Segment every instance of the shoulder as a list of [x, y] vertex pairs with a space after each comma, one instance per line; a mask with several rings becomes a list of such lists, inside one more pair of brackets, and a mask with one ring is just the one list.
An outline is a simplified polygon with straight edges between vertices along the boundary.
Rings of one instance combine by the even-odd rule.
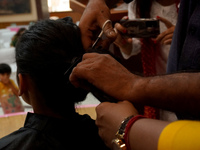
[[10, 149], [15, 148], [15, 149], [19, 148], [18, 146], [22, 145], [19, 143], [24, 143], [22, 142], [29, 140], [26, 138], [30, 138], [30, 136], [34, 133], [32, 132], [31, 132], [28, 130], [24, 128], [20, 128], [19, 130], [15, 131], [12, 133], [0, 139], [0, 149]]
[[[78, 120], [80, 121], [76, 127], [76, 133], [73, 135], [76, 137], [71, 138], [79, 139], [80, 143], [85, 149], [92, 150], [92, 149], [101, 150], [103, 149], [106, 150], [108, 149], [98, 134], [98, 129], [96, 125], [95, 124], [95, 120], [91, 119], [92, 118], [88, 115], [86, 114], [84, 115], [79, 115], [80, 118]], [[86, 142], [87, 144], [89, 140], [90, 142], [90, 144], [89, 145], [85, 144]], [[80, 136], [77, 136], [78, 135]]]

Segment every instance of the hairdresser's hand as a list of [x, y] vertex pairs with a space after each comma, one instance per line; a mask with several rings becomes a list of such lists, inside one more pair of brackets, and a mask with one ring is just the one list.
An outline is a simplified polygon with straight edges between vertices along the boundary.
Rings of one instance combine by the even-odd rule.
[[115, 26], [115, 30], [116, 28], [118, 35], [117, 33], [117, 37], [114, 43], [116, 45], [122, 50], [120, 51], [124, 51], [122, 52], [128, 55], [130, 55], [130, 54], [132, 50], [132, 38], [126, 38], [122, 36], [122, 34], [127, 32], [126, 28], [121, 25], [122, 24], [116, 23]]
[[106, 102], [102, 103], [98, 106], [96, 108], [97, 115], [96, 124], [98, 126], [99, 130], [99, 134], [100, 136], [104, 141], [107, 146], [111, 148], [111, 142], [115, 137], [115, 135], [118, 130], [120, 126], [122, 121], [126, 118], [132, 115], [137, 115], [138, 113], [137, 111], [131, 103], [127, 101], [122, 101], [124, 102], [114, 103], [110, 103]]
[[171, 44], [173, 35], [175, 28], [175, 27], [171, 22], [166, 19], [161, 17], [157, 17], [157, 19], [164, 23], [166, 25], [167, 29], [167, 30], [158, 35], [156, 39], [157, 43], [159, 42], [160, 43], [165, 45], [170, 44]]
[[137, 89], [134, 89], [134, 85], [137, 85], [137, 82], [139, 82], [141, 77], [135, 75], [131, 73], [123, 66], [112, 57], [110, 55], [93, 53], [88, 53], [83, 56], [83, 60], [74, 68], [71, 75], [70, 76], [70, 80], [72, 84], [76, 87], [80, 87], [85, 88], [85, 85], [83, 81], [87, 81], [95, 86], [104, 92], [118, 100], [133, 100], [132, 95], [136, 96], [137, 94]]
[[[90, 0], [81, 18], [79, 26], [81, 31], [82, 38], [82, 42], [85, 50], [89, 48], [92, 45], [96, 38], [97, 31], [100, 31], [102, 27], [106, 20], [110, 20], [110, 11], [105, 2], [105, 0]], [[116, 37], [116, 33], [114, 31], [111, 23], [107, 23], [104, 29], [104, 34], [110, 39], [114, 41]]]

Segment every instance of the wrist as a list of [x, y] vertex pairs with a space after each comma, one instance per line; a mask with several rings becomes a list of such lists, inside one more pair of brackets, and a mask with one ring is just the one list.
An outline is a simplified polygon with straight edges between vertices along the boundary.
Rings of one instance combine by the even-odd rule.
[[129, 81], [130, 84], [127, 86], [130, 86], [126, 89], [128, 89], [127, 92], [128, 92], [127, 95], [128, 96], [126, 100], [131, 101], [129, 102], [133, 102], [137, 104], [145, 104], [145, 97], [146, 95], [144, 93], [146, 89], [146, 86], [148, 82], [146, 79], [146, 78], [136, 75], [132, 74], [132, 76]]
[[126, 127], [128, 122], [130, 122], [128, 121], [134, 117], [132, 114], [131, 116], [130, 116], [126, 118], [122, 121], [120, 126], [116, 134], [115, 135], [116, 138], [112, 140], [112, 149], [115, 150], [125, 150], [127, 149], [124, 138], [125, 130]]
[[128, 150], [132, 149], [130, 148], [129, 139], [129, 133], [131, 128], [136, 121], [143, 118], [147, 118], [145, 116], [141, 115], [137, 115], [133, 117], [128, 121], [128, 122], [126, 126], [124, 135], [124, 139], [127, 149]]
[[140, 115], [132, 116], [134, 115], [130, 116], [124, 119], [121, 124], [118, 131], [117, 132], [115, 136], [116, 136], [116, 138], [112, 140], [112, 146], [114, 150], [129, 150], [130, 148], [128, 135], [129, 131], [134, 123], [139, 119], [144, 118], [145, 118], [144, 116]]

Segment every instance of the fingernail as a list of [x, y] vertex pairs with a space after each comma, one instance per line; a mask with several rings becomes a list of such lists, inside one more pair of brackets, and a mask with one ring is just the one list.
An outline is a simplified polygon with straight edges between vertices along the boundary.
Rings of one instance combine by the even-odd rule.
[[111, 36], [115, 36], [116, 35], [115, 31], [110, 31], [109, 34]]
[[161, 17], [159, 16], [155, 17], [158, 19]]

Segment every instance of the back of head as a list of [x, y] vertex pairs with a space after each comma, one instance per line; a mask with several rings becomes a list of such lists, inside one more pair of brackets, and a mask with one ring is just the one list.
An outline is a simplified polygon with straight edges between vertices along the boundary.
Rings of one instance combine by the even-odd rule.
[[64, 76], [64, 72], [70, 67], [74, 59], [75, 58], [80, 56], [85, 52], [82, 45], [80, 31], [78, 27], [72, 22], [71, 18], [64, 18], [66, 19], [52, 20], [48, 20], [40, 21], [34, 25], [27, 31], [22, 35], [16, 47], [16, 57], [17, 69], [18, 73], [24, 74], [28, 74], [31, 78], [35, 84], [38, 90], [44, 99], [47, 106], [51, 108], [55, 111], [62, 114], [72, 107], [74, 108], [74, 103], [84, 100], [86, 96], [87, 92], [81, 89], [77, 89], [70, 84], [67, 85], [69, 78]]

